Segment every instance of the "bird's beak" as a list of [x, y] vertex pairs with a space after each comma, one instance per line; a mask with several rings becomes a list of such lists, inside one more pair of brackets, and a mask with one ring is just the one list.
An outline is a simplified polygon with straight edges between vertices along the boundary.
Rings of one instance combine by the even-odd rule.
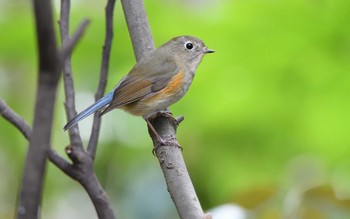
[[205, 47], [204, 49], [204, 53], [214, 53], [215, 51], [216, 50], [212, 50]]

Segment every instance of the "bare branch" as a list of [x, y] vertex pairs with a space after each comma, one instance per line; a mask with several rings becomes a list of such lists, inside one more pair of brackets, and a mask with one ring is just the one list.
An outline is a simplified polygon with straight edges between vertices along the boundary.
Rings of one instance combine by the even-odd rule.
[[[86, 190], [91, 198], [93, 202], [100, 219], [111, 219], [115, 218], [112, 210], [107, 198], [107, 194], [103, 190], [94, 172], [92, 164], [92, 160], [89, 155], [80, 150], [81, 151], [73, 153], [72, 149], [77, 149], [69, 146], [66, 149], [67, 154], [75, 161], [75, 165], [70, 164], [53, 149], [50, 147], [48, 151], [48, 157], [51, 162], [71, 178], [80, 182]], [[29, 125], [9, 107], [0, 99], [0, 114], [23, 133], [27, 140], [29, 140], [32, 131]], [[74, 158], [70, 156], [75, 156]], [[76, 148], [79, 150], [80, 148]]]
[[[113, 18], [114, 12], [115, 0], [108, 0], [105, 10], [106, 28], [106, 32], [104, 44], [103, 48], [101, 64], [100, 73], [100, 79], [98, 89], [95, 95], [95, 99], [96, 101], [103, 97], [103, 96], [107, 82], [108, 71], [113, 35]], [[87, 151], [93, 159], [95, 158], [96, 150], [97, 143], [100, 129], [101, 119], [96, 113], [94, 117], [92, 129], [87, 149]]]
[[[0, 114], [18, 129], [24, 136], [28, 141], [29, 139], [32, 131], [30, 126], [26, 123], [24, 119], [21, 117], [8, 106], [4, 101], [0, 99]], [[67, 173], [68, 176], [72, 174], [66, 172], [71, 172], [71, 165], [63, 158], [58, 154], [50, 147], [48, 154], [49, 159], [57, 166], [63, 171]]]
[[24, 136], [27, 140], [29, 140], [31, 132], [31, 128], [25, 121], [25, 120], [16, 113], [1, 99], [0, 100], [0, 114], [7, 120], [17, 128]]
[[21, 185], [17, 213], [17, 219], [35, 219], [39, 217], [38, 211], [42, 196], [43, 180], [46, 167], [46, 162], [47, 152], [50, 146], [52, 122], [53, 122], [54, 102], [55, 104], [57, 86], [60, 75], [60, 59], [59, 59], [53, 23], [51, 1], [41, 0], [33, 0], [38, 43], [39, 59], [39, 79], [35, 109], [33, 126], [33, 130], [30, 139], [29, 147], [25, 163], [24, 171]]
[[69, 163], [54, 150], [51, 148], [48, 153], [48, 159], [56, 166], [66, 174], [69, 176], [71, 176], [75, 174], [73, 167], [70, 163]]
[[182, 151], [177, 141], [175, 135], [178, 122], [166, 114], [164, 117], [162, 114], [151, 120], [154, 127], [162, 138], [172, 139], [173, 145], [157, 147], [156, 145], [158, 142], [156, 137], [152, 136], [153, 143], [156, 147], [155, 152], [163, 172], [169, 192], [181, 219], [202, 219], [205, 217], [194, 188], [189, 175], [182, 155]]
[[0, 114], [21, 131], [24, 136], [30, 141], [22, 182], [17, 213], [17, 218], [35, 219], [39, 218], [39, 207], [41, 198], [43, 179], [46, 167], [46, 159], [47, 157], [59, 168], [69, 176], [81, 183], [88, 193], [96, 209], [99, 219], [114, 219], [115, 217], [108, 199], [107, 195], [98, 181], [93, 169], [93, 160], [90, 155], [84, 151], [78, 129], [71, 134], [71, 142], [76, 147], [68, 146], [65, 151], [74, 163], [70, 164], [50, 147], [51, 132], [53, 117], [53, 112], [58, 82], [62, 63], [65, 59], [64, 69], [65, 73], [66, 96], [69, 96], [66, 105], [68, 117], [72, 117], [76, 114], [74, 104], [74, 90], [71, 70], [70, 55], [73, 48], [82, 35], [88, 23], [88, 20], [83, 21], [72, 38], [69, 38], [69, 12], [70, 4], [69, 0], [62, 0], [62, 18], [60, 22], [63, 45], [60, 52], [57, 47], [53, 25], [52, 10], [50, 1], [38, 0], [34, 0], [34, 12], [36, 20], [39, 52], [39, 84], [35, 109], [33, 132], [28, 124], [0, 99]]
[[145, 9], [144, 8], [144, 4], [143, 0], [121, 0], [124, 13], [127, 23], [129, 32], [132, 42], [135, 56], [137, 61], [138, 61], [149, 53], [155, 49], [154, 43]]
[[[93, 154], [84, 151], [83, 145], [80, 136], [78, 126], [70, 128], [69, 132], [71, 144], [66, 147], [66, 152], [73, 164], [70, 164], [53, 151], [50, 151], [49, 156], [50, 160], [60, 169], [73, 179], [77, 181], [85, 188], [93, 203], [99, 218], [102, 219], [114, 219], [115, 217], [107, 195], [103, 189], [96, 176], [93, 167], [93, 158], [95, 153], [97, 141], [98, 131], [95, 133], [96, 142], [93, 150]], [[63, 47], [62, 51], [66, 50], [65, 48], [69, 48], [70, 42], [73, 46], [75, 41], [74, 39], [79, 37], [88, 23], [86, 20], [80, 26], [71, 40], [69, 37], [69, 28], [70, 0], [61, 0], [61, 11], [60, 28]], [[66, 56], [64, 68], [64, 80], [66, 99], [65, 107], [68, 119], [72, 119], [76, 114], [74, 92], [74, 87], [71, 64], [71, 56]], [[108, 51], [106, 52], [107, 58], [103, 63], [103, 72], [101, 69], [101, 80], [98, 92], [98, 96], [102, 97], [106, 81], [108, 66], [110, 46], [111, 42], [108, 43], [110, 44], [105, 47]], [[109, 0], [108, 5], [112, 4], [112, 11], [113, 13], [114, 1], [116, 0]], [[112, 37], [107, 32], [108, 39]], [[107, 16], [114, 16], [110, 12]], [[99, 129], [99, 120], [97, 129]]]
[[[174, 142], [174, 145], [163, 146], [156, 149], [156, 154], [161, 166], [167, 185], [168, 190], [176, 206], [180, 218], [185, 219], [202, 219], [209, 216], [204, 214], [196, 194], [184, 162], [181, 151], [178, 146], [176, 138], [176, 128], [178, 123], [174, 118], [167, 116], [158, 116], [150, 121], [153, 126], [163, 139]], [[150, 51], [154, 50], [154, 45], [153, 40], [142, 0], [121, 0], [128, 27], [132, 41], [135, 55], [137, 60], [138, 60], [147, 55]], [[154, 147], [157, 147], [157, 139], [151, 134], [153, 133], [149, 131], [154, 143]], [[179, 122], [182, 120], [180, 117]]]
[[[64, 60], [63, 73], [65, 96], [65, 107], [66, 113], [68, 120], [72, 119], [76, 114], [75, 104], [75, 100], [74, 83], [72, 75], [71, 59], [71, 55], [68, 55]], [[70, 4], [70, 0], [61, 0], [61, 15], [59, 23], [60, 25], [60, 30], [61, 40], [62, 44], [61, 51], [65, 51], [67, 46], [72, 44], [67, 42], [73, 42], [69, 36], [69, 24]], [[69, 135], [71, 144], [77, 147], [82, 147], [82, 141], [79, 132], [78, 126], [73, 126], [69, 131]], [[79, 31], [74, 35], [81, 35], [83, 28], [87, 26], [88, 22], [81, 23], [86, 25], [84, 26], [80, 25]], [[62, 55], [65, 52], [61, 52]]]
[[[68, 38], [62, 37], [63, 33], [61, 33], [62, 40], [63, 39], [65, 39], [60, 49], [61, 58], [62, 57], [66, 57], [71, 53], [73, 49], [84, 33], [86, 29], [86, 28], [90, 22], [88, 19], [84, 19], [80, 24], [74, 34], [70, 39], [68, 34]], [[60, 26], [63, 24], [62, 19], [60, 22]], [[65, 0], [62, 0], [62, 2], [65, 2]]]
[[89, 154], [83, 151], [82, 147], [78, 147], [66, 146], [66, 152], [70, 158], [73, 162], [73, 164], [70, 164], [67, 162], [53, 150], [50, 150], [48, 155], [50, 160], [60, 169], [73, 179], [79, 182], [84, 188], [88, 194], [93, 203], [97, 213], [99, 219], [115, 219], [114, 213], [109, 201], [108, 196], [99, 182], [97, 177], [93, 168], [93, 161]]
[[[87, 167], [92, 169], [92, 171], [85, 171], [87, 172], [82, 171], [81, 173], [84, 177], [84, 178], [81, 182], [82, 185], [88, 193], [95, 207], [99, 219], [115, 219], [115, 214], [114, 216], [113, 210], [108, 200], [108, 197], [106, 193], [103, 189], [97, 178], [93, 169], [93, 165]], [[91, 159], [91, 164], [93, 163]]]
[[182, 115], [178, 116], [176, 119], [175, 117], [176, 120], [178, 125], [184, 120], [184, 116]]

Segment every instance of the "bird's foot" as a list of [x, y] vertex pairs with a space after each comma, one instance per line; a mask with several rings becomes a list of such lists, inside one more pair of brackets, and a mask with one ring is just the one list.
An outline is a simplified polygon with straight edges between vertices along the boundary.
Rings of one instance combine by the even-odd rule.
[[152, 153], [155, 157], [156, 155], [156, 153], [158, 149], [165, 146], [169, 146], [181, 149], [181, 151], [183, 151], [183, 147], [177, 142], [176, 138], [173, 138], [165, 140], [163, 139], [159, 136], [159, 138], [157, 138], [158, 142], [158, 144], [153, 148]]
[[167, 110], [163, 110], [165, 111], [160, 111], [155, 115], [167, 118], [176, 126], [177, 126], [184, 120], [184, 116], [182, 116], [182, 115], [176, 118], [173, 117], [173, 114], [169, 111]]

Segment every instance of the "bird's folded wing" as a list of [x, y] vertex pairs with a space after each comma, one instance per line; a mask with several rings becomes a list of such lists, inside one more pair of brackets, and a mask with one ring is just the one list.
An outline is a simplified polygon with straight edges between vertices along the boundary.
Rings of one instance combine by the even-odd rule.
[[[134, 72], [139, 70], [135, 67], [123, 80], [115, 89], [114, 92], [113, 101], [109, 105], [100, 115], [104, 114], [115, 108], [118, 108], [134, 102], [139, 100], [146, 96], [150, 97], [156, 94], [167, 86], [174, 76], [176, 76], [179, 70], [175, 64], [165, 63], [167, 64], [158, 68], [152, 69], [154, 70], [150, 75], [146, 72], [142, 75]], [[148, 71], [153, 70], [148, 68]], [[157, 71], [156, 74], [154, 71]]]

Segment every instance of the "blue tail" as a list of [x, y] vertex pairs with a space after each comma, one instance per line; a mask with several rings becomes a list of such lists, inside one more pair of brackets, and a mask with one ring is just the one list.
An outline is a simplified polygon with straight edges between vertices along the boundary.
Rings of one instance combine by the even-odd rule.
[[67, 130], [78, 123], [78, 122], [95, 112], [99, 110], [107, 105], [111, 102], [113, 98], [114, 90], [113, 90], [105, 96], [97, 101], [97, 102], [90, 106], [86, 109], [80, 113], [75, 117], [71, 120], [64, 126], [64, 130], [66, 131]]

